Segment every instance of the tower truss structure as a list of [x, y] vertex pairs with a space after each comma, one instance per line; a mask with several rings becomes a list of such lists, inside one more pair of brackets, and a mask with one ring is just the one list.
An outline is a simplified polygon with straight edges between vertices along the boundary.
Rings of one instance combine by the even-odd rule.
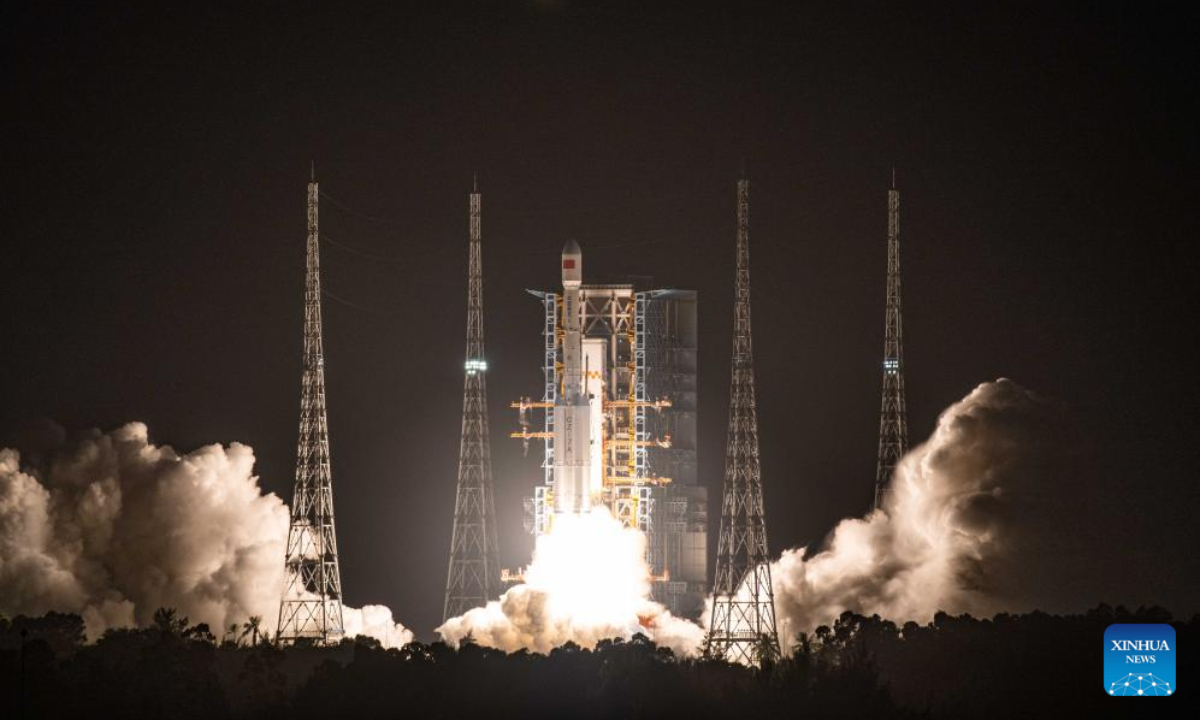
[[[682, 289], [648, 289], [632, 283], [582, 283], [578, 305], [585, 373], [584, 385], [591, 401], [590, 428], [591, 450], [589, 500], [592, 507], [604, 506], [623, 526], [640, 530], [646, 538], [646, 559], [652, 575], [652, 597], [680, 617], [698, 617], [710, 591], [707, 562], [707, 491], [696, 478], [696, 292]], [[566, 381], [564, 354], [566, 316], [564, 293], [529, 291], [542, 305], [542, 398], [523, 397], [510, 404], [518, 413], [520, 431], [510, 433], [527, 447], [535, 439], [543, 445], [543, 480], [525, 500], [525, 528], [537, 537], [551, 533], [558, 513], [555, 507], [556, 444], [559, 440], [555, 408]]]
[[470, 196], [467, 334], [461, 443], [454, 517], [444, 608], [444, 619], [455, 617], [498, 597], [502, 590], [491, 468], [486, 389], [486, 362], [484, 352], [481, 237], [481, 197], [476, 186]]
[[889, 491], [896, 465], [908, 449], [902, 338], [900, 257], [899, 198], [893, 173], [892, 187], [888, 192], [887, 281], [881, 415], [874, 503], [876, 509], [881, 508]]
[[743, 177], [738, 183], [735, 301], [730, 409], [721, 521], [707, 651], [713, 655], [737, 662], [756, 664], [778, 658], [780, 651], [775, 618], [760, 468], [752, 345], [749, 244], [749, 181]]
[[279, 609], [278, 638], [281, 643], [337, 643], [344, 635], [340, 574], [334, 520], [324, 370], [319, 262], [318, 187], [314, 177], [308, 186], [308, 224], [302, 392], [295, 482], [285, 560], [285, 586]]

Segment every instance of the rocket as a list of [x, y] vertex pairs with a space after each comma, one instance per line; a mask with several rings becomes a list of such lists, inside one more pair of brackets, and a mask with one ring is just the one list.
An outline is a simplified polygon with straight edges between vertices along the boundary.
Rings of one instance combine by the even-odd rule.
[[561, 258], [563, 293], [563, 343], [562, 347], [563, 369], [563, 381], [554, 406], [554, 438], [553, 493], [555, 514], [582, 514], [590, 511], [591, 438], [590, 399], [585, 389], [584, 378], [580, 300], [582, 277], [582, 255], [579, 245], [571, 239], [564, 247]]

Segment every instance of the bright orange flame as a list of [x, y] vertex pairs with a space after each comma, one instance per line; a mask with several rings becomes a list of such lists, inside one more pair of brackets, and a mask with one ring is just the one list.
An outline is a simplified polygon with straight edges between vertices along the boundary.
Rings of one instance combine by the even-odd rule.
[[510, 588], [500, 599], [446, 622], [438, 631], [446, 641], [456, 645], [468, 635], [479, 644], [510, 650], [525, 648], [543, 652], [570, 641], [589, 648], [604, 638], [629, 638], [640, 632], [679, 652], [688, 654], [696, 652], [704, 634], [699, 626], [672, 616], [660, 605], [650, 600], [651, 575], [645, 559], [646, 538], [639, 530], [624, 527], [602, 507], [585, 515], [556, 517], [552, 531], [538, 538], [532, 563], [525, 573], [525, 583]]

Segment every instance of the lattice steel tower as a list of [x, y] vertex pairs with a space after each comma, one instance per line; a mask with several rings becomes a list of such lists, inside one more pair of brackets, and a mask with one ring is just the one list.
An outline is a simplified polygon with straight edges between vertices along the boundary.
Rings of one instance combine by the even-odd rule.
[[888, 192], [888, 253], [884, 355], [880, 431], [874, 505], [876, 509], [881, 507], [889, 490], [896, 465], [908, 449], [902, 343], [899, 210], [899, 194], [895, 187], [895, 175], [893, 170], [892, 187]]
[[340, 577], [334, 520], [325, 390], [319, 274], [318, 188], [314, 177], [308, 186], [308, 225], [304, 336], [304, 365], [296, 474], [285, 563], [285, 588], [279, 611], [278, 640], [284, 643], [308, 642], [336, 644], [344, 635]]
[[711, 654], [731, 660], [755, 664], [764, 659], [774, 660], [779, 656], [760, 470], [752, 347], [749, 247], [749, 181], [743, 177], [738, 183], [735, 303], [730, 411], [721, 520], [708, 647]]
[[454, 519], [444, 609], [444, 619], [452, 618], [498, 597], [502, 589], [501, 583], [491, 469], [486, 390], [486, 363], [484, 353], [481, 238], [481, 195], [475, 186], [470, 196], [469, 253], [467, 329], [462, 428]]

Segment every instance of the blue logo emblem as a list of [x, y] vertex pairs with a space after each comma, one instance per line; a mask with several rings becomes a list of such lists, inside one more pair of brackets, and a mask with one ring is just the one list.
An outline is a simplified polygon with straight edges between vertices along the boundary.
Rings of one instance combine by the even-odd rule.
[[1104, 685], [1106, 693], [1112, 696], [1168, 696], [1174, 694], [1176, 687], [1176, 630], [1168, 624], [1112, 624], [1106, 630], [1104, 636]]

